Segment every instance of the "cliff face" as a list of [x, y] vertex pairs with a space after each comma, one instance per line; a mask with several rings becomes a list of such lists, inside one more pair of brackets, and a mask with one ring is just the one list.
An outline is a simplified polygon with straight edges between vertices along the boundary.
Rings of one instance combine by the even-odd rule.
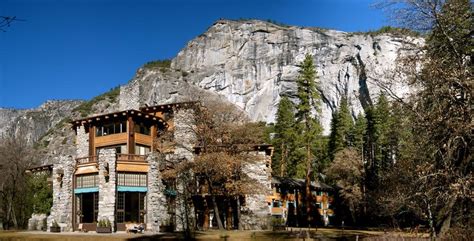
[[72, 114], [72, 110], [79, 105], [83, 101], [48, 101], [35, 109], [22, 110], [6, 109], [0, 109], [0, 136], [20, 136], [25, 139], [28, 143], [32, 144], [40, 139], [44, 135], [54, 126], [66, 118], [70, 118]]
[[204, 33], [189, 42], [172, 61], [170, 68], [140, 68], [134, 78], [126, 85], [101, 95], [86, 103], [78, 101], [48, 101], [37, 109], [27, 110], [0, 109], [0, 136], [12, 133], [22, 133], [30, 143], [36, 142], [42, 156], [41, 163], [51, 163], [53, 157], [60, 155], [75, 155], [74, 142], [74, 133], [67, 120], [142, 106], [194, 100], [211, 97], [219, 101], [229, 101], [244, 110], [252, 120], [274, 122], [278, 103], [281, 97], [286, 95], [296, 102], [296, 81], [300, 63], [308, 53], [314, 57], [318, 75], [319, 89], [322, 99], [320, 119], [325, 131], [325, 135], [329, 133], [332, 112], [337, 109], [341, 96], [347, 95], [354, 116], [373, 103], [380, 92], [389, 89], [399, 96], [403, 96], [410, 91], [403, 79], [396, 74], [397, 58], [423, 44], [423, 39], [389, 34], [379, 34], [349, 33], [331, 30], [290, 26], [282, 26], [258, 20], [241, 21], [219, 20]]
[[254, 20], [245, 22], [239, 21], [219, 20], [203, 34], [188, 43], [172, 61], [172, 68], [180, 70], [187, 75], [188, 82], [199, 87], [219, 94], [246, 111], [253, 120], [273, 122], [280, 97], [285, 95], [296, 99], [296, 82], [299, 66], [306, 54], [313, 55], [319, 79], [319, 89], [323, 101], [320, 119], [327, 135], [332, 113], [338, 106], [341, 96], [347, 94], [354, 115], [362, 111], [362, 109], [372, 104], [382, 89], [389, 88], [399, 96], [404, 96], [409, 90], [400, 78], [394, 77], [397, 58], [410, 48], [422, 44], [423, 40], [406, 36], [400, 37], [387, 34], [378, 35], [366, 34], [356, 34], [322, 29], [281, 26], [266, 22]]

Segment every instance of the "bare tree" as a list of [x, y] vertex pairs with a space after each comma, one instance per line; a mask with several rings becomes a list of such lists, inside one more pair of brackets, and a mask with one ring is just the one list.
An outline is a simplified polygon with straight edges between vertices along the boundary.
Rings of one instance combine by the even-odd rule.
[[33, 165], [34, 165], [34, 155], [31, 147], [27, 145], [27, 141], [20, 138], [16, 138], [10, 135], [1, 139], [0, 140], [0, 168], [2, 175], [0, 175], [0, 207], [2, 211], [4, 223], [7, 229], [12, 225], [16, 229], [24, 226], [28, 218], [31, 213], [28, 207], [28, 193], [27, 178], [25, 170]]

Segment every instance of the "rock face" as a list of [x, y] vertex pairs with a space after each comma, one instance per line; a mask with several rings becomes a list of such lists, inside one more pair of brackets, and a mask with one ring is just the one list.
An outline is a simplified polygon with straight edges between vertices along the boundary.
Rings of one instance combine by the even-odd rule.
[[253, 120], [274, 122], [276, 110], [281, 96], [285, 95], [296, 99], [296, 81], [300, 64], [306, 54], [312, 55], [318, 72], [320, 93], [323, 101], [320, 119], [327, 135], [328, 134], [331, 114], [338, 106], [341, 96], [347, 95], [351, 104], [353, 115], [372, 104], [383, 88], [390, 87], [398, 96], [404, 96], [409, 90], [400, 79], [392, 79], [397, 59], [406, 49], [407, 44], [414, 47], [424, 41], [410, 37], [398, 37], [386, 34], [381, 35], [357, 34], [322, 29], [281, 26], [257, 20], [241, 21], [219, 20], [204, 33], [188, 43], [173, 60], [171, 67], [182, 72], [187, 83], [217, 93], [246, 111]]
[[[311, 54], [314, 58], [318, 73], [319, 89], [322, 99], [320, 118], [326, 134], [328, 134], [332, 112], [338, 108], [340, 97], [347, 94], [353, 115], [357, 115], [364, 108], [371, 105], [379, 93], [389, 88], [400, 97], [410, 91], [403, 79], [395, 75], [394, 70], [397, 65], [397, 58], [404, 55], [404, 51], [419, 47], [424, 41], [420, 38], [383, 34], [348, 33], [339, 31], [276, 25], [272, 23], [255, 20], [241, 21], [219, 20], [204, 33], [191, 41], [182, 49], [172, 61], [170, 68], [140, 68], [130, 83], [121, 87], [119, 96], [93, 100], [87, 116], [143, 106], [193, 100], [198, 100], [203, 96], [213, 96], [233, 103], [247, 113], [252, 120], [274, 122], [277, 108], [281, 96], [288, 96], [296, 103], [296, 81], [300, 63], [306, 54]], [[42, 164], [51, 163], [53, 158], [58, 155], [75, 155], [74, 140], [74, 133], [64, 120], [62, 126], [57, 126], [63, 120], [82, 118], [84, 113], [73, 109], [80, 109], [81, 101], [48, 101], [37, 109], [25, 110], [0, 109], [0, 136], [9, 133], [24, 133], [29, 143], [38, 142], [43, 155], [40, 161]]]
[[57, 124], [62, 120], [71, 116], [73, 109], [83, 102], [81, 101], [76, 101], [48, 101], [35, 109], [24, 110], [4, 109], [0, 109], [0, 136], [13, 135], [18, 136], [20, 135], [24, 138], [31, 144], [39, 140], [51, 128]]

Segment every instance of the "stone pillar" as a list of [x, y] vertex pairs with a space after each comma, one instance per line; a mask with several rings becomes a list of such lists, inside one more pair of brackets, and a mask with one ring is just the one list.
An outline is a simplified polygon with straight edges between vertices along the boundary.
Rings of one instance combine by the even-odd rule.
[[194, 124], [194, 120], [193, 116], [194, 114], [192, 109], [179, 108], [175, 110], [174, 119], [175, 128], [174, 133], [174, 140], [176, 143], [175, 154], [181, 159], [185, 159], [189, 161], [193, 160], [193, 150], [196, 138], [193, 130]]
[[77, 127], [76, 146], [76, 152], [77, 158], [90, 156], [89, 155], [89, 138], [88, 134], [87, 134], [84, 126], [82, 125], [81, 125]]
[[101, 149], [99, 153], [99, 159], [98, 157], [99, 167], [99, 187], [98, 220], [96, 221], [108, 219], [112, 225], [112, 231], [115, 231], [115, 213], [116, 191], [116, 152], [114, 148], [108, 149]]
[[271, 163], [271, 155], [266, 155], [265, 151], [257, 151], [255, 154], [256, 161], [248, 164], [244, 166], [244, 172], [259, 185], [259, 192], [256, 194], [246, 195], [246, 205], [242, 207], [241, 218], [241, 223], [245, 230], [246, 229], [259, 230], [268, 228], [269, 221], [268, 218], [268, 206], [266, 202], [266, 196], [270, 195], [272, 194], [271, 183], [271, 171], [270, 167], [267, 167], [267, 163]]
[[134, 109], [138, 110], [140, 106], [140, 102], [139, 97], [140, 89], [139, 91], [140, 86], [138, 81], [136, 78], [135, 80], [131, 82], [126, 85], [120, 87], [119, 106], [119, 107], [121, 111], [125, 110]]
[[53, 205], [51, 209], [51, 213], [47, 220], [48, 232], [54, 220], [58, 223], [63, 231], [72, 231], [72, 219], [73, 185], [73, 176], [74, 172], [75, 160], [70, 156], [61, 156], [54, 159], [52, 180], [53, 182]]
[[147, 157], [147, 161], [150, 165], [148, 175], [148, 182], [147, 203], [147, 208], [146, 219], [147, 229], [152, 232], [156, 233], [160, 231], [159, 227], [168, 216], [166, 204], [166, 198], [164, 194], [164, 186], [162, 182], [161, 175], [159, 168], [159, 158], [158, 153], [152, 153]]

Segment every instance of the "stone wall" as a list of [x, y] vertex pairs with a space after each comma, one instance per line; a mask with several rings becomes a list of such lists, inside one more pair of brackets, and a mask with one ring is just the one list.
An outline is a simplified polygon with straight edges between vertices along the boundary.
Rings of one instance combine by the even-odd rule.
[[160, 231], [159, 226], [168, 218], [167, 215], [166, 198], [163, 192], [165, 187], [162, 182], [161, 175], [159, 167], [160, 165], [159, 160], [160, 158], [157, 153], [151, 153], [147, 158], [147, 160], [150, 165], [148, 175], [148, 180], [147, 205], [146, 221], [147, 225], [147, 230], [155, 233]]
[[[115, 213], [116, 191], [116, 152], [114, 148], [108, 149], [101, 149], [99, 153], [99, 159], [98, 157], [99, 167], [99, 201], [98, 205], [99, 210], [98, 215], [98, 220], [109, 220], [113, 224], [115, 220]], [[115, 229], [114, 225], [112, 225], [113, 232]]]
[[126, 110], [133, 109], [138, 110], [140, 106], [140, 94], [139, 83], [136, 79], [128, 84], [120, 87], [119, 106], [119, 110], [123, 111]]
[[76, 155], [79, 159], [81, 157], [85, 157], [89, 156], [89, 137], [88, 132], [87, 134], [83, 125], [81, 125], [77, 127], [76, 144]]
[[28, 230], [43, 230], [43, 228], [47, 229], [46, 228], [48, 227], [44, 227], [44, 226], [44, 222], [47, 218], [47, 215], [45, 214], [32, 214], [32, 216], [28, 221]]
[[54, 220], [61, 226], [62, 231], [72, 231], [72, 196], [73, 186], [72, 186], [75, 161], [71, 156], [61, 156], [54, 159], [52, 179], [53, 183], [53, 204], [51, 209], [51, 213], [48, 217], [47, 221], [48, 227], [48, 232]]
[[254, 161], [249, 163], [244, 166], [244, 172], [252, 179], [256, 181], [258, 190], [256, 194], [246, 195], [245, 206], [242, 207], [241, 220], [242, 228], [247, 229], [256, 230], [267, 229], [269, 223], [268, 217], [269, 211], [265, 196], [272, 194], [271, 183], [271, 155], [267, 155], [264, 151], [259, 151], [254, 153], [255, 157]]
[[171, 158], [176, 158], [185, 159], [189, 161], [193, 160], [193, 151], [194, 145], [196, 138], [193, 130], [194, 126], [193, 110], [191, 109], [179, 108], [175, 110], [174, 117], [175, 130], [174, 131], [174, 139], [176, 143], [176, 148], [174, 153], [176, 156]]

